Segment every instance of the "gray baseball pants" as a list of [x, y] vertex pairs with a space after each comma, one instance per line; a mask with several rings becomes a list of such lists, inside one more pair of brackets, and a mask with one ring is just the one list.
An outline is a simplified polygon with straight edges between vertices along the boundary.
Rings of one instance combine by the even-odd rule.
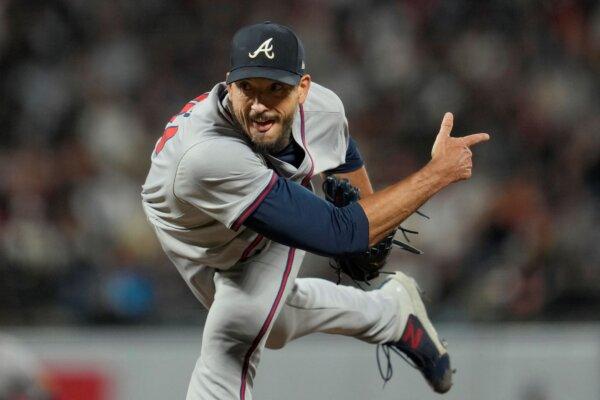
[[250, 400], [254, 378], [263, 348], [282, 348], [289, 341], [314, 332], [321, 332], [351, 336], [369, 343], [383, 343], [391, 340], [397, 327], [397, 302], [377, 290], [365, 292], [352, 287], [337, 285], [325, 280], [310, 278], [296, 278], [306, 252], [274, 243], [260, 254], [227, 270], [203, 269], [188, 283], [200, 300], [209, 310], [203, 334], [201, 352], [192, 374], [186, 400]]

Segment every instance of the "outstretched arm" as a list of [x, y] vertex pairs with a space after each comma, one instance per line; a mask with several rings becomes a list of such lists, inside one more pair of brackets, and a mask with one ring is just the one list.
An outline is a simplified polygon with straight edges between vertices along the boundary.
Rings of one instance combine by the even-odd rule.
[[488, 133], [479, 133], [457, 138], [449, 136], [453, 125], [453, 117], [452, 113], [446, 113], [432, 149], [432, 160], [420, 170], [406, 178], [382, 190], [365, 197], [359, 201], [369, 221], [369, 244], [373, 245], [383, 239], [387, 233], [396, 227], [413, 213], [425, 202], [443, 188], [454, 182], [470, 178], [472, 173], [472, 153], [469, 147], [481, 142], [489, 140]]
[[295, 183], [279, 177], [277, 183], [243, 224], [275, 241], [323, 255], [340, 255], [364, 251], [380, 241], [438, 191], [451, 183], [471, 176], [472, 161], [469, 146], [489, 139], [489, 135], [481, 133], [459, 138], [453, 138], [449, 136], [452, 125], [452, 114], [447, 112], [433, 147], [431, 160], [425, 167], [403, 180], [383, 190], [373, 193], [365, 167], [349, 172], [335, 174], [346, 179], [360, 189], [363, 197], [358, 203], [353, 203], [345, 207], [335, 207], [330, 203]]

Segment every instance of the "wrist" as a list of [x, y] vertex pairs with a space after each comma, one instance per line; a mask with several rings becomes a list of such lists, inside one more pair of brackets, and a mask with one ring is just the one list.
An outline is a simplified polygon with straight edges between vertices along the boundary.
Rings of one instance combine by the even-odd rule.
[[420, 171], [425, 181], [427, 181], [435, 193], [452, 183], [452, 181], [446, 172], [446, 171], [435, 159], [431, 159]]

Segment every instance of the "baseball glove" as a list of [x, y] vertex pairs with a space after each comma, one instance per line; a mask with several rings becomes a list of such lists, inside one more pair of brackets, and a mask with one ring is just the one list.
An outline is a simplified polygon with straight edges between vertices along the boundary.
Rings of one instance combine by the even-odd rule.
[[[385, 238], [365, 252], [356, 254], [334, 257], [331, 260], [331, 265], [338, 273], [338, 284], [341, 273], [345, 273], [358, 284], [361, 282], [367, 283], [380, 275], [389, 255], [391, 251], [393, 244], [395, 244], [406, 250], [416, 254], [422, 254], [421, 251], [405, 243], [395, 239], [394, 237], [398, 229], [401, 230], [406, 240], [409, 241], [406, 233], [418, 234], [418, 232], [406, 229], [400, 226], [389, 233]], [[326, 199], [337, 207], [343, 207], [360, 199], [360, 193], [358, 189], [352, 185], [345, 179], [339, 179], [332, 175], [326, 177], [323, 183], [323, 190]], [[423, 213], [417, 212], [421, 215], [427, 218]]]

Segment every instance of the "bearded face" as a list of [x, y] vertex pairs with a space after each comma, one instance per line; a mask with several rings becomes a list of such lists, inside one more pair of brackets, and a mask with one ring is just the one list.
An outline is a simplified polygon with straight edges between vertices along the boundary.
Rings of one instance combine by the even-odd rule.
[[241, 80], [228, 85], [230, 105], [235, 116], [245, 133], [251, 140], [256, 148], [261, 151], [274, 153], [284, 148], [289, 142], [291, 135], [291, 128], [294, 116], [299, 104], [305, 100], [308, 89], [310, 79], [308, 75], [308, 84], [303, 85], [302, 81], [298, 86], [293, 86], [265, 78], [253, 78]]

